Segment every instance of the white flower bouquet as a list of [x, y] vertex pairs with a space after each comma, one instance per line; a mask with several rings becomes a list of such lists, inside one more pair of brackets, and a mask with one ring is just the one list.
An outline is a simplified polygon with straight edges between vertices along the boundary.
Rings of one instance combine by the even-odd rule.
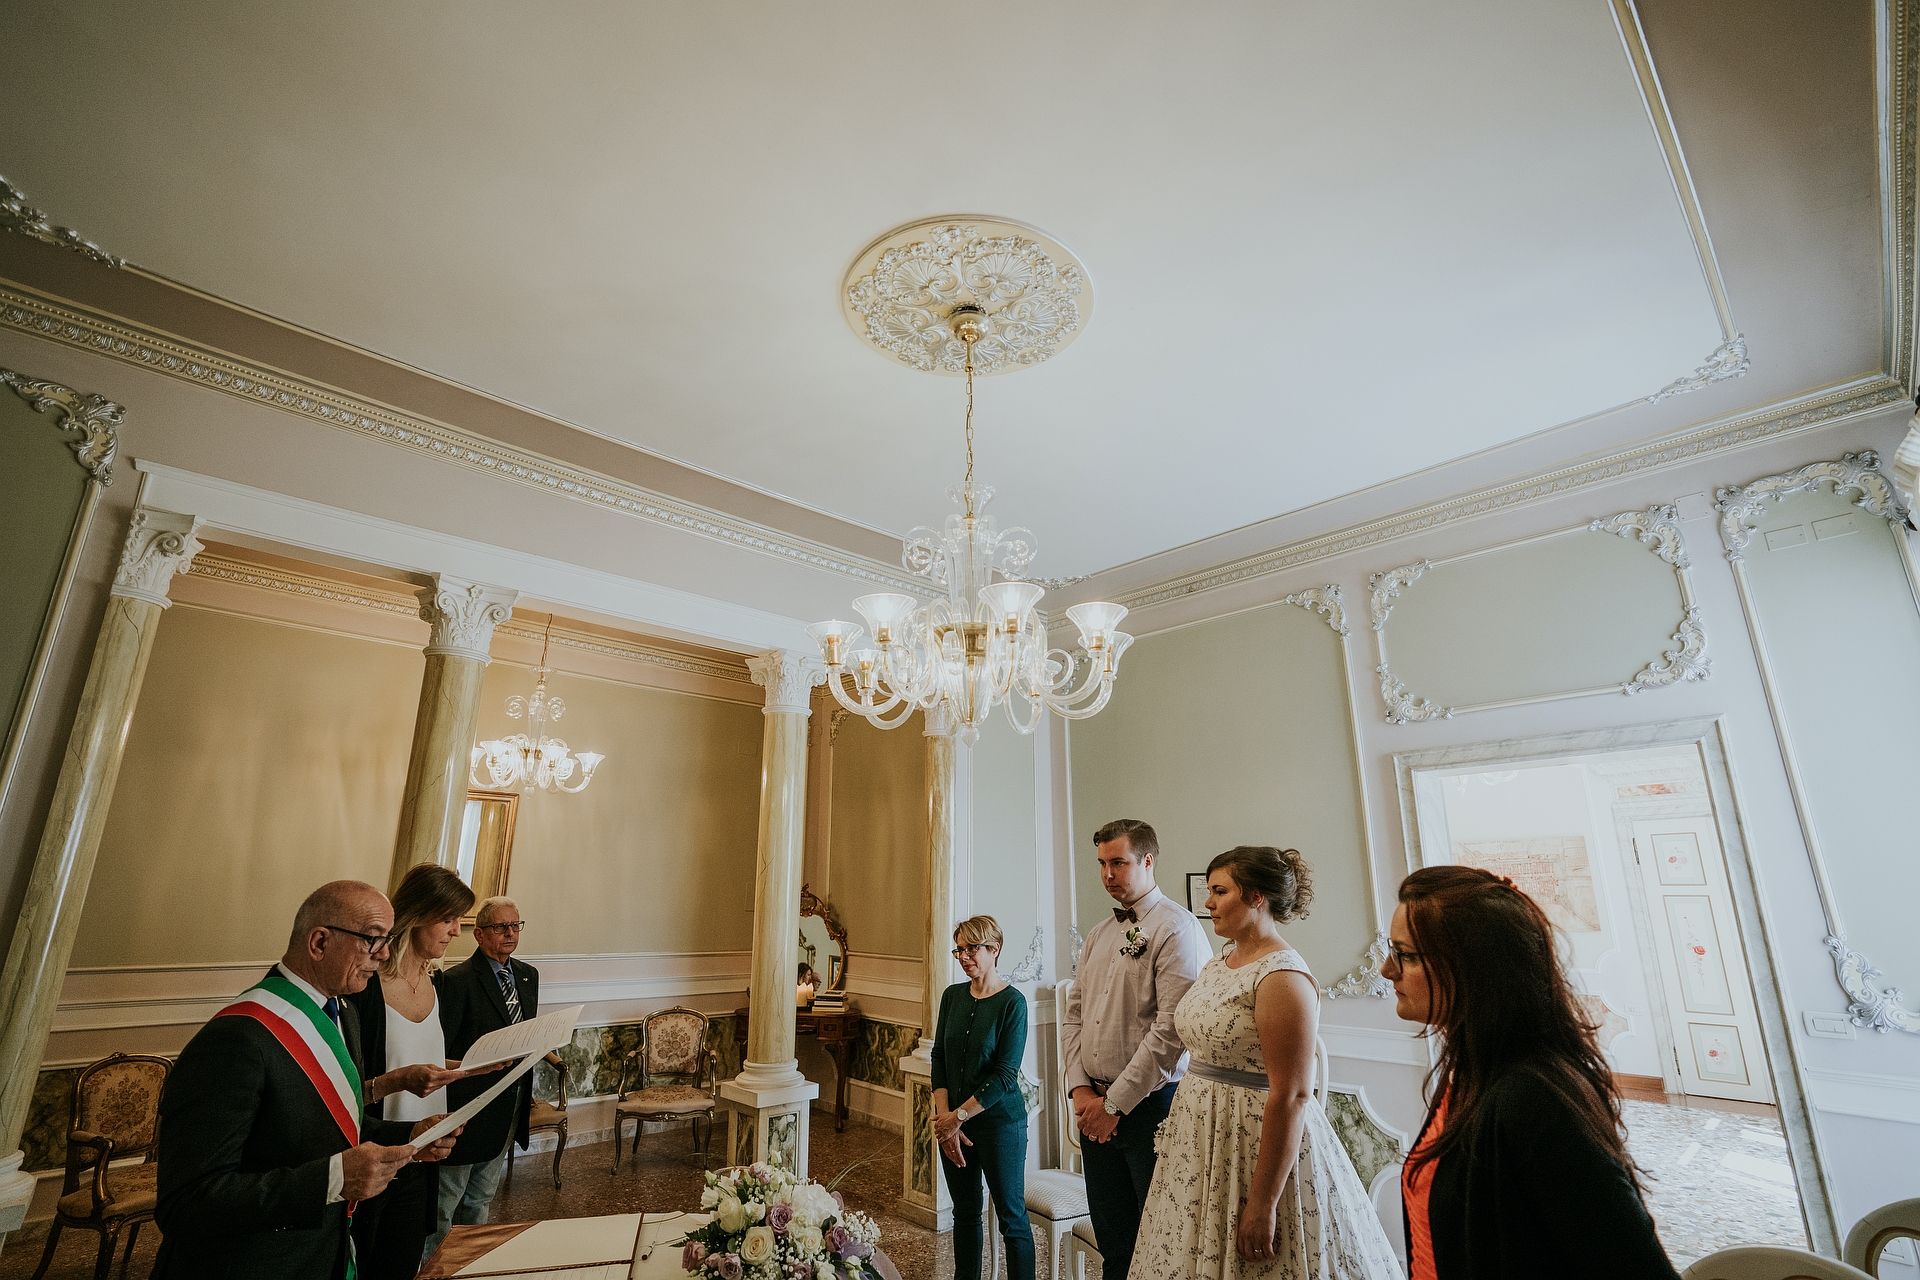
[[703, 1280], [863, 1280], [876, 1274], [870, 1264], [881, 1232], [868, 1215], [844, 1210], [833, 1192], [815, 1182], [797, 1178], [778, 1164], [756, 1163], [747, 1167], [707, 1173], [700, 1208], [713, 1213], [712, 1221], [684, 1237], [682, 1271], [699, 1273]]

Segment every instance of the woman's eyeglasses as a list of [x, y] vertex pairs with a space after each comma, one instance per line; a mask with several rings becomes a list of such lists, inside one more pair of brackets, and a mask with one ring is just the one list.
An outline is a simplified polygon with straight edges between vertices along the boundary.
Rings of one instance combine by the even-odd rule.
[[1421, 963], [1423, 953], [1403, 949], [1396, 945], [1389, 948], [1388, 957], [1403, 968]]
[[991, 944], [977, 943], [957, 946], [952, 949], [951, 954], [956, 959], [964, 958], [969, 954], [976, 954], [993, 950]]

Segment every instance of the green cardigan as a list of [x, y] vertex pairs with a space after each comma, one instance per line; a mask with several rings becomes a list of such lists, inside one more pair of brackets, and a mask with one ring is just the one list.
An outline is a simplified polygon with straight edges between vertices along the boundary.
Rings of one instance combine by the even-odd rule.
[[984, 1000], [974, 999], [968, 982], [952, 984], [943, 994], [932, 1052], [931, 1088], [947, 1090], [949, 1107], [956, 1108], [972, 1097], [983, 1110], [973, 1121], [989, 1124], [1024, 1122], [1027, 1108], [1019, 1087], [1019, 1071], [1028, 1033], [1027, 1003], [1021, 992], [1011, 984]]

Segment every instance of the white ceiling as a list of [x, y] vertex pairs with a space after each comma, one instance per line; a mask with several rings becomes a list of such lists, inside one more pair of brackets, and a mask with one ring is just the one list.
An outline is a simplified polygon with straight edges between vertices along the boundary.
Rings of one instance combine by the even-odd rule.
[[892, 533], [940, 518], [960, 464], [960, 387], [891, 364], [858, 341], [841, 317], [837, 289], [852, 255], [890, 226], [941, 212], [984, 212], [1036, 224], [1071, 247], [1090, 270], [1096, 302], [1089, 330], [1053, 363], [980, 384], [979, 474], [1002, 491], [996, 513], [1039, 534], [1038, 574], [1083, 574], [1282, 513], [1622, 404], [1690, 371], [1722, 340], [1697, 261], [1606, 0], [1435, 5], [1426, 0], [1225, 4], [516, 4], [454, 3], [16, 6], [9, 18], [13, 91], [0, 110], [0, 169], [57, 220], [154, 271], [629, 442]]

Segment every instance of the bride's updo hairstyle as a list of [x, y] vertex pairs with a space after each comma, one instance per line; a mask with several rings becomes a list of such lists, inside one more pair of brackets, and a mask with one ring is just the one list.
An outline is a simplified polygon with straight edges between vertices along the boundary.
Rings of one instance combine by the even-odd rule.
[[1216, 856], [1208, 865], [1207, 874], [1225, 869], [1240, 891], [1244, 901], [1249, 894], [1260, 894], [1275, 921], [1285, 922], [1306, 916], [1313, 896], [1311, 869], [1299, 850], [1264, 846], [1240, 846]]

